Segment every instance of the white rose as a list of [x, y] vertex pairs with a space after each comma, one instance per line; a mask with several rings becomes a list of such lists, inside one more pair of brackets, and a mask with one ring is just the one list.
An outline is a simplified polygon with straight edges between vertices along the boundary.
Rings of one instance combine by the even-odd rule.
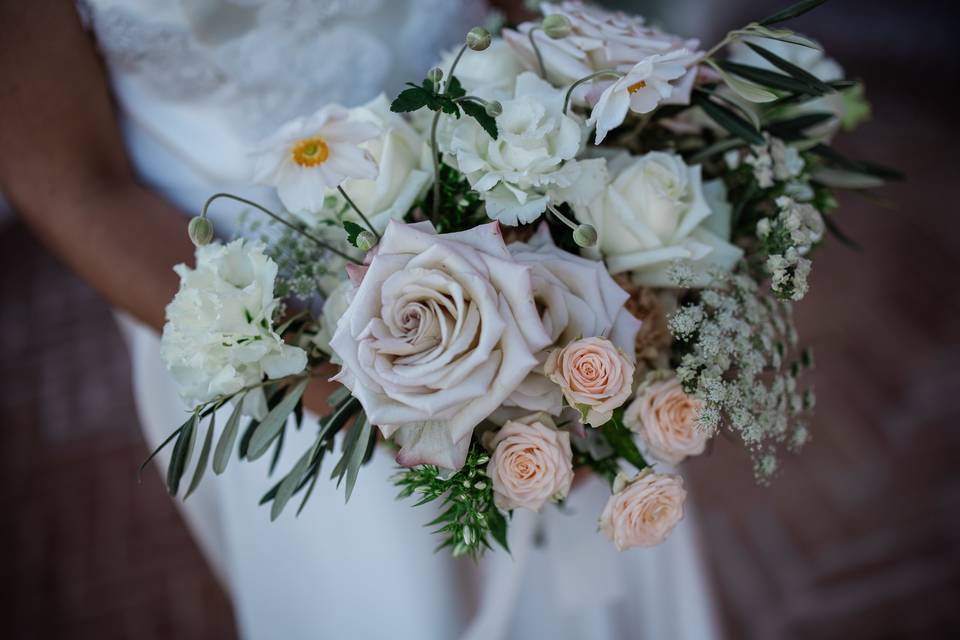
[[681, 477], [676, 475], [658, 474], [646, 469], [629, 482], [622, 476], [617, 477], [614, 487], [614, 493], [609, 499], [600, 518], [600, 527], [620, 551], [636, 546], [649, 547], [663, 542], [683, 516], [683, 506], [686, 496]]
[[489, 217], [509, 225], [533, 222], [543, 213], [548, 202], [586, 203], [598, 193], [604, 178], [603, 160], [575, 160], [582, 144], [582, 130], [577, 120], [562, 113], [563, 93], [532, 73], [526, 72], [517, 77], [513, 95], [500, 101], [504, 110], [496, 119], [499, 135], [497, 140], [492, 139], [473, 118], [461, 118], [453, 129], [451, 139], [443, 145], [448, 154], [447, 161], [465, 174], [471, 185], [483, 197]]
[[437, 236], [429, 223], [410, 225], [391, 221], [331, 341], [331, 347], [344, 363], [337, 377], [361, 403], [369, 420], [401, 446], [397, 462], [406, 466], [429, 463], [452, 469], [462, 467], [474, 427], [491, 414], [513, 391], [537, 363], [534, 355], [550, 342], [534, 304], [529, 267], [516, 262], [506, 249], [497, 224], [484, 225], [466, 231]]
[[485, 442], [494, 451], [487, 467], [487, 473], [492, 482], [495, 503], [500, 509], [509, 510], [520, 507], [538, 512], [546, 502], [564, 499], [569, 492], [574, 476], [569, 432], [558, 430], [549, 417], [542, 414], [535, 415], [507, 422]]
[[594, 251], [603, 256], [611, 273], [632, 272], [634, 282], [647, 286], [674, 286], [666, 272], [671, 263], [677, 260], [690, 260], [696, 273], [695, 286], [703, 286], [708, 280], [707, 267], [730, 270], [741, 257], [743, 251], [728, 242], [728, 235], [718, 235], [717, 230], [729, 226], [729, 221], [721, 218], [727, 211], [712, 211], [704, 197], [700, 165], [688, 166], [679, 155], [657, 151], [639, 157], [622, 155], [611, 161], [608, 166], [612, 179], [604, 193], [589, 206], [576, 209], [579, 220], [594, 225], [598, 234], [598, 243]]
[[179, 263], [174, 269], [181, 278], [180, 289], [166, 310], [166, 320], [161, 341], [161, 356], [187, 402], [195, 405], [238, 392], [245, 387], [259, 383], [265, 375], [272, 379], [298, 373], [306, 367], [307, 359], [304, 350], [286, 344], [272, 329], [272, 318], [277, 302], [273, 296], [277, 265], [265, 255], [261, 244], [238, 239], [227, 245], [216, 243], [197, 248], [195, 270]]
[[[611, 277], [602, 262], [579, 257], [556, 247], [545, 225], [541, 225], [536, 235], [526, 243], [512, 243], [509, 248], [515, 260], [530, 267], [535, 302], [541, 311], [541, 320], [551, 339], [551, 344], [537, 355], [539, 362], [544, 363], [551, 347], [564, 345], [581, 337], [606, 337], [630, 359], [634, 360], [636, 339], [641, 323], [623, 307], [630, 296]], [[563, 409], [561, 389], [544, 376], [542, 366], [534, 370], [505, 402], [505, 406], [517, 406], [530, 411], [543, 411], [558, 416]]]

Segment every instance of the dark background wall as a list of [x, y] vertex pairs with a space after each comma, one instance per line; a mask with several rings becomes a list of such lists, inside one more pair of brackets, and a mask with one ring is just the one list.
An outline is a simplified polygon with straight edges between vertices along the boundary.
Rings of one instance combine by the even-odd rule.
[[[745, 454], [726, 441], [688, 467], [715, 589], [730, 637], [811, 638], [956, 637], [960, 630], [960, 475], [957, 471], [960, 448], [960, 234], [957, 229], [958, 138], [953, 86], [958, 76], [955, 25], [948, 2], [834, 0], [792, 25], [821, 40], [852, 77], [863, 78], [874, 107], [873, 120], [837, 143], [845, 153], [902, 168], [910, 179], [882, 190], [892, 209], [857, 196], [845, 196], [838, 223], [864, 247], [857, 253], [833, 242], [816, 256], [811, 293], [799, 308], [800, 333], [816, 350], [819, 405], [813, 440], [801, 456], [787, 460], [782, 474], [769, 489], [755, 486]], [[201, 558], [152, 468], [138, 486], [134, 471], [146, 454], [130, 395], [127, 357], [106, 303], [42, 249], [14, 219], [0, 225], [0, 614], [6, 637], [186, 638], [229, 637], [234, 634], [228, 602]], [[728, 29], [769, 13], [786, 3], [764, 0], [666, 2], [665, 18], [679, 30], [689, 23], [711, 43]]]

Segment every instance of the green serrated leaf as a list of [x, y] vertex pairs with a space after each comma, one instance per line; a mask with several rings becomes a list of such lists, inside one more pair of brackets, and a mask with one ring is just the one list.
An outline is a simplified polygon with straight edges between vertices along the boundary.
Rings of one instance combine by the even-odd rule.
[[464, 112], [469, 116], [475, 119], [491, 138], [495, 140], [498, 138], [498, 129], [495, 118], [487, 114], [486, 110], [484, 106], [472, 101], [468, 100], [459, 103]]
[[359, 234], [365, 230], [362, 226], [346, 219], [343, 223], [343, 227], [347, 233], [347, 239], [348, 243], [357, 248], [357, 238]]
[[720, 126], [732, 134], [753, 145], [762, 145], [765, 141], [759, 131], [748, 122], [727, 108], [722, 106], [710, 99], [708, 95], [700, 91], [694, 91], [692, 102], [703, 109], [706, 114]]
[[222, 474], [226, 468], [235, 444], [237, 437], [243, 401], [242, 397], [235, 399], [235, 405], [231, 414], [219, 439], [214, 453], [213, 464], [213, 470], [218, 475]]
[[795, 79], [808, 85], [811, 91], [815, 91], [818, 96], [836, 91], [833, 87], [821, 80], [811, 73], [777, 55], [765, 48], [750, 42], [744, 43], [756, 53], [778, 68], [790, 75]]
[[459, 119], [461, 115], [459, 106], [460, 104], [451, 99], [446, 97], [443, 97], [438, 100], [438, 105], [441, 111], [450, 115], [452, 115]]
[[615, 411], [611, 420], [600, 427], [600, 431], [617, 454], [639, 470], [646, 468], [648, 464], [635, 444], [632, 433], [622, 422], [624, 411], [622, 407]]
[[403, 90], [391, 104], [391, 111], [399, 113], [415, 111], [429, 104], [433, 98], [433, 94], [420, 87], [411, 86], [413, 87]]
[[801, 0], [801, 1], [789, 6], [782, 10], [758, 22], [760, 26], [767, 26], [789, 20], [801, 16], [822, 4], [827, 0]]
[[284, 397], [267, 415], [252, 434], [247, 453], [248, 460], [256, 460], [268, 450], [270, 445], [280, 432], [286, 421], [303, 394], [310, 379], [305, 377], [297, 382], [295, 386]]
[[464, 97], [466, 93], [459, 80], [455, 75], [449, 79], [444, 94], [453, 99]]
[[184, 497], [184, 501], [192, 494], [199, 485], [206, 471], [210, 452], [212, 445], [215, 428], [215, 418], [216, 414], [214, 412], [211, 416], [195, 470], [191, 481], [187, 491]]

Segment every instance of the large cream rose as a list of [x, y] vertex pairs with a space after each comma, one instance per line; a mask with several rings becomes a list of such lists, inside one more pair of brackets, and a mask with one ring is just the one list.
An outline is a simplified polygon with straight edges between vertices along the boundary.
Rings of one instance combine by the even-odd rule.
[[409, 225], [391, 221], [365, 274], [330, 343], [343, 364], [338, 378], [361, 403], [369, 420], [401, 446], [397, 462], [406, 466], [428, 463], [452, 469], [462, 467], [474, 428], [503, 402], [538, 362], [534, 356], [551, 341], [538, 315], [533, 296], [529, 267], [515, 262], [503, 242], [498, 225], [493, 223], [456, 233], [437, 235], [430, 224]]
[[[545, 225], [541, 225], [536, 234], [527, 243], [513, 242], [508, 247], [516, 261], [530, 266], [534, 296], [544, 326], [551, 338], [551, 347], [564, 345], [581, 337], [606, 337], [632, 361], [634, 360], [636, 337], [641, 324], [624, 306], [630, 296], [611, 277], [602, 262], [579, 257], [556, 247]], [[505, 402], [505, 406], [515, 406], [531, 411], [543, 411], [558, 416], [563, 409], [561, 389], [544, 376], [541, 366], [530, 373], [522, 384]], [[540, 363], [547, 361], [548, 349], [538, 354]]]
[[493, 451], [487, 470], [493, 486], [495, 504], [504, 511], [520, 507], [538, 511], [547, 501], [563, 499], [568, 493], [574, 477], [570, 436], [566, 431], [558, 430], [550, 418], [542, 413], [507, 422], [486, 443]]
[[662, 543], [682, 518], [686, 494], [681, 476], [654, 473], [648, 469], [629, 482], [622, 476], [617, 477], [614, 487], [614, 494], [609, 498], [600, 518], [600, 527], [620, 551], [636, 546], [648, 547]]
[[679, 260], [690, 260], [696, 276], [695, 286], [704, 286], [709, 279], [708, 267], [730, 270], [741, 257], [742, 251], [728, 241], [730, 231], [729, 209], [711, 208], [704, 196], [700, 165], [688, 166], [679, 155], [657, 151], [637, 157], [623, 154], [608, 163], [611, 181], [603, 193], [587, 207], [576, 208], [581, 222], [592, 224], [598, 232], [598, 244], [594, 250], [604, 257], [611, 273], [631, 272], [634, 282], [647, 286], [674, 286], [667, 273], [670, 263]]
[[624, 412], [624, 424], [639, 435], [648, 453], [656, 459], [669, 464], [676, 465], [687, 457], [702, 454], [709, 438], [706, 432], [697, 427], [696, 421], [703, 405], [701, 401], [686, 394], [677, 378], [672, 377], [665, 380], [654, 381], [641, 386], [635, 399]]

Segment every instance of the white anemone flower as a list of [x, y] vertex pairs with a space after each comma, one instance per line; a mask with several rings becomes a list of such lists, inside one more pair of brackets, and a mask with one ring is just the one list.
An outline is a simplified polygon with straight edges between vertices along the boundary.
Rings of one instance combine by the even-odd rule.
[[292, 213], [315, 212], [321, 210], [328, 190], [337, 187], [347, 178], [374, 179], [378, 176], [378, 166], [369, 152], [360, 148], [360, 144], [378, 135], [381, 129], [372, 122], [349, 120], [349, 111], [338, 105], [328, 105], [310, 116], [298, 118], [287, 123], [263, 142], [257, 154], [254, 179], [258, 183], [276, 187], [280, 201]]
[[623, 123], [628, 110], [641, 114], [649, 113], [672, 96], [674, 86], [671, 82], [688, 76], [688, 68], [697, 56], [684, 48], [664, 54], [653, 54], [640, 61], [622, 77], [608, 86], [601, 94], [587, 122], [588, 126], [596, 125], [596, 145], [601, 142], [609, 131]]

